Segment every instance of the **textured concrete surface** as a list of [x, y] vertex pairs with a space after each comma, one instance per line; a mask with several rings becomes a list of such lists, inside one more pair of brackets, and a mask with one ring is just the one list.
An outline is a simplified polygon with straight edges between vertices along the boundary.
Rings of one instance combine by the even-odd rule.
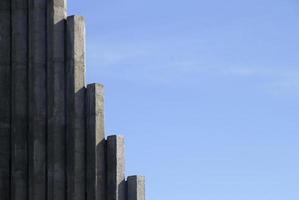
[[127, 200], [145, 200], [145, 177], [141, 176], [129, 176], [127, 179]]
[[66, 92], [65, 73], [65, 35], [66, 13], [66, 0], [48, 0], [47, 3], [47, 90], [47, 104], [48, 108], [47, 113], [47, 176], [47, 200], [64, 200], [66, 197], [66, 174], [65, 170], [66, 164], [65, 160], [66, 156], [65, 153], [66, 139], [65, 135], [66, 125], [66, 118], [65, 111], [66, 99], [65, 90]]
[[[66, 0], [0, 0], [0, 7], [0, 200], [126, 200], [125, 164], [124, 155], [124, 138], [119, 136], [110, 136], [105, 141], [104, 124], [104, 103], [103, 86], [99, 84], [91, 84], [86, 87], [85, 80], [85, 25], [83, 17], [75, 16], [66, 17]], [[129, 177], [128, 182], [128, 191], [138, 199], [142, 198], [142, 184]]]
[[9, 189], [10, 191], [10, 127], [10, 91], [11, 87], [10, 73], [10, 66], [11, 62], [10, 53], [11, 50], [10, 41], [11, 38], [10, 33], [11, 20], [10, 15], [10, 0], [1, 0], [0, 3], [0, 66], [0, 194], [1, 200], [9, 200], [10, 196]]
[[104, 200], [105, 198], [106, 185], [105, 180], [105, 145], [104, 122], [104, 101], [103, 86], [99, 84], [89, 84], [87, 87], [87, 98], [86, 102], [87, 108], [87, 143], [87, 158], [86, 162], [87, 166], [87, 200]]
[[106, 152], [107, 150], [107, 200], [125, 200], [125, 170], [124, 149], [124, 138], [120, 136], [109, 136], [107, 139]]
[[85, 144], [85, 25], [83, 17], [75, 16], [71, 16], [67, 18], [67, 71], [67, 104], [68, 108], [67, 115], [68, 119], [67, 136], [68, 143], [67, 144], [67, 180], [68, 188], [67, 195], [68, 200], [84, 200], [86, 193], [86, 182], [85, 161], [86, 157]]
[[27, 191], [28, 183], [28, 170], [27, 166], [28, 162], [27, 157], [27, 146], [28, 124], [28, 99], [27, 101], [28, 93], [28, 85], [27, 81], [28, 73], [27, 71], [28, 67], [28, 19], [27, 20], [28, 12], [28, 2], [23, 0], [11, 0], [12, 6], [12, 28], [11, 32], [12, 42], [11, 48], [12, 54], [11, 72], [12, 82], [12, 105], [11, 109], [12, 113], [11, 125], [13, 128], [11, 132], [11, 196], [11, 200], [26, 200], [28, 195]]
[[28, 76], [29, 83], [29, 120], [28, 145], [29, 153], [28, 151], [29, 159], [29, 200], [46, 200], [46, 125], [46, 105], [47, 101], [46, 73], [46, 30], [45, 28], [47, 24], [46, 17], [46, 0], [29, 0], [29, 78]]

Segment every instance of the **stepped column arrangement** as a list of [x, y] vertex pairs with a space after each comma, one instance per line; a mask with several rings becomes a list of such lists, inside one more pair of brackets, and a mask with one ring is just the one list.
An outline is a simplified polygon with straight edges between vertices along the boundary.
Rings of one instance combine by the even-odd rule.
[[120, 136], [109, 136], [106, 140], [104, 130], [104, 103], [103, 86], [99, 84], [86, 84], [85, 77], [85, 25], [84, 18], [80, 16], [67, 16], [66, 0], [0, 0], [0, 7], [0, 200], [145, 200], [144, 192], [145, 184], [144, 177], [140, 176], [125, 177], [124, 138]]

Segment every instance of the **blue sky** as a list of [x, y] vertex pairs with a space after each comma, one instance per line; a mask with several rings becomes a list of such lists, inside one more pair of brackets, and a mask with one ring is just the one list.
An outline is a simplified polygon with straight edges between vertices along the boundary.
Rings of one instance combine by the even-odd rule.
[[69, 0], [69, 14], [85, 15], [87, 23], [87, 82], [97, 82], [105, 84], [106, 126], [107, 134], [123, 134], [126, 138], [127, 174], [144, 174], [147, 179], [147, 200], [299, 200], [299, 11], [299, 2], [295, 0], [183, 0], [95, 0], [73, 1]]

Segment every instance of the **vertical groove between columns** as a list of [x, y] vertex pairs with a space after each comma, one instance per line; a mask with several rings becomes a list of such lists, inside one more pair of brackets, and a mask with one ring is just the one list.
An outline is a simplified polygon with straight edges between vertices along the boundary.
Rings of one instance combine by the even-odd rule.
[[10, 126], [10, 130], [9, 147], [10, 154], [9, 157], [9, 199], [11, 199], [12, 193], [11, 183], [12, 179], [11, 180], [12, 174], [12, 1], [10, 1], [10, 81], [10, 95], [9, 93], [10, 99], [9, 98], [10, 106], [9, 104], [10, 114], [10, 120], [9, 122]]
[[45, 35], [45, 59], [46, 66], [45, 67], [45, 89], [46, 93], [45, 106], [46, 106], [45, 111], [46, 112], [45, 115], [45, 199], [48, 200], [48, 165], [49, 167], [48, 160], [48, 139], [49, 135], [48, 124], [48, 105], [49, 99], [48, 101], [49, 96], [48, 85], [48, 81], [49, 61], [48, 63], [49, 52], [48, 45], [49, 47], [48, 31], [49, 33], [48, 24], [48, 13], [49, 15], [48, 8], [48, 1], [50, 0], [46, 0], [45, 11]]
[[29, 86], [30, 84], [30, 74], [29, 76], [30, 70], [30, 54], [31, 44], [30, 29], [31, 19], [30, 14], [31, 16], [30, 5], [30, 0], [27, 0], [27, 18], [28, 22], [27, 27], [27, 92], [27, 133], [26, 137], [27, 141], [26, 151], [27, 161], [27, 186], [26, 184], [27, 197], [26, 195], [27, 200], [31, 200], [28, 198], [30, 197], [29, 192], [29, 186], [30, 182], [29, 175], [30, 174], [29, 167], [30, 167], [29, 160], [29, 149], [30, 151], [29, 144], [29, 138], [30, 124], [29, 126], [30, 120], [30, 90]]
[[45, 199], [47, 200], [48, 194], [48, 175], [47, 177], [48, 171], [48, 161], [47, 163], [48, 157], [48, 83], [47, 79], [48, 75], [48, 44], [47, 40], [48, 36], [48, 30], [47, 25], [48, 15], [47, 6], [45, 6], [45, 11], [46, 9], [45, 16], [45, 25], [44, 29], [46, 30], [45, 33], [45, 94], [46, 98], [45, 99], [45, 123], [45, 142], [44, 140], [45, 146], [45, 187]]
[[64, 53], [65, 58], [64, 63], [65, 67], [64, 70], [65, 78], [64, 80], [65, 88], [64, 92], [65, 96], [65, 114], [64, 112], [65, 118], [65, 124], [66, 122], [65, 129], [65, 136], [64, 134], [65, 140], [65, 147], [64, 151], [65, 157], [65, 170], [65, 200], [67, 200], [69, 199], [68, 194], [68, 160], [67, 158], [68, 154], [67, 149], [68, 151], [68, 139], [67, 141], [68, 135], [68, 109], [67, 105], [68, 101], [67, 88], [68, 90], [67, 83], [67, 50], [68, 52], [67, 45], [67, 20], [66, 19], [65, 24], [64, 37], [65, 35], [64, 46], [65, 46]]
[[27, 176], [26, 195], [26, 199], [29, 200], [30, 200], [29, 197], [29, 120], [30, 116], [29, 111], [29, 81], [30, 75], [29, 77], [30, 61], [30, 0], [26, 0], [27, 6], [27, 56], [26, 54], [27, 62], [27, 70], [26, 68], [27, 73], [26, 90], [27, 88], [26, 105], [26, 113], [27, 117], [26, 126], [26, 152], [27, 168]]

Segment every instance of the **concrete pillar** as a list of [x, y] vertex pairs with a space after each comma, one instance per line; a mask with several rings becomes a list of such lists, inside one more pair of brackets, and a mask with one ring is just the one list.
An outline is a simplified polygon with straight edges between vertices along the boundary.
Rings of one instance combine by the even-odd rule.
[[104, 124], [104, 103], [103, 86], [99, 84], [91, 84], [87, 86], [87, 111], [87, 141], [86, 139], [87, 145], [86, 163], [87, 171], [87, 200], [105, 200], [105, 189], [106, 191], [105, 182], [105, 147]]
[[11, 200], [27, 200], [28, 192], [27, 190], [28, 186], [28, 170], [27, 166], [28, 164], [27, 155], [28, 115], [28, 99], [27, 101], [28, 93], [28, 17], [28, 2], [24, 0], [11, 0], [12, 6], [12, 31], [11, 35], [12, 61], [11, 65], [12, 79], [11, 83], [12, 85], [12, 118], [11, 145], [12, 152], [11, 159]]
[[68, 188], [67, 195], [68, 200], [85, 200], [86, 187], [85, 183], [86, 179], [85, 170], [85, 162], [86, 156], [85, 147], [85, 25], [83, 17], [72, 16], [67, 18], [67, 118], [68, 122], [67, 133], [67, 180]]
[[107, 200], [125, 200], [125, 169], [124, 148], [124, 138], [120, 136], [109, 136], [107, 139], [106, 151], [107, 153]]
[[11, 0], [1, 0], [0, 3], [0, 52], [0, 194], [1, 200], [9, 200], [10, 196], [10, 115], [11, 115], [10, 111], [11, 101], [10, 97], [11, 85], [11, 76], [10, 72], [11, 56], [11, 46], [10, 42], [11, 38]]
[[46, 68], [46, 62], [47, 58], [46, 53], [47, 49], [46, 44], [46, 28], [47, 24], [46, 15], [46, 11], [47, 0], [29, 0], [29, 74], [29, 127], [28, 138], [29, 172], [29, 200], [46, 200], [46, 144], [46, 115], [47, 101]]
[[145, 178], [142, 176], [129, 176], [127, 179], [127, 200], [145, 200]]
[[65, 93], [66, 89], [65, 79], [66, 75], [65, 70], [65, 39], [66, 5], [66, 0], [48, 0], [47, 3], [47, 78], [47, 86], [48, 90], [47, 97], [48, 110], [47, 111], [47, 200], [65, 200], [66, 196], [66, 173], [65, 169], [66, 165], [65, 158], [66, 160], [66, 137], [65, 133], [66, 127], [66, 97]]

